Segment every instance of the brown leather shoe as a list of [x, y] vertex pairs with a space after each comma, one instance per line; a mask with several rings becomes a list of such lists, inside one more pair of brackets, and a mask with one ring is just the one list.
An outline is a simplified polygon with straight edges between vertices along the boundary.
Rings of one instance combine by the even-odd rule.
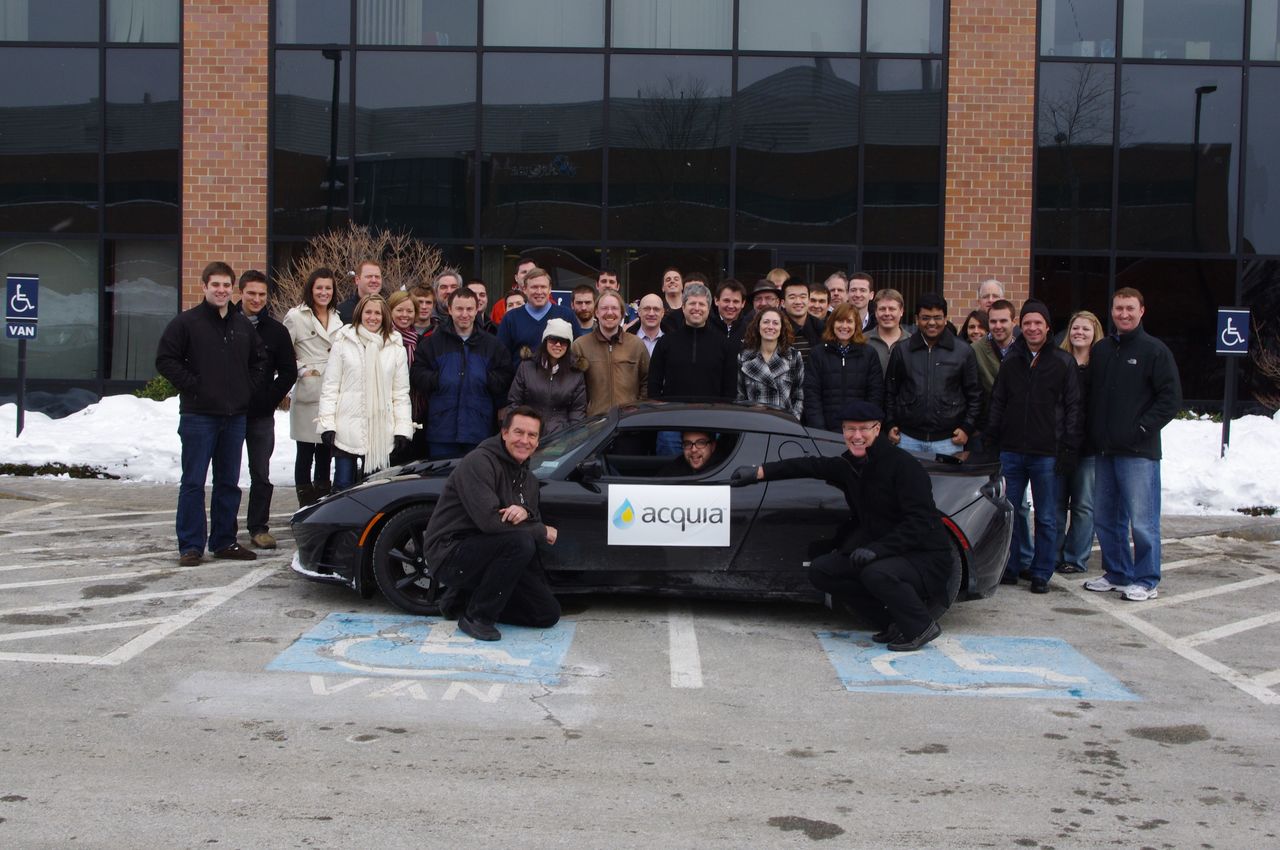
[[219, 559], [243, 560], [247, 561], [256, 559], [257, 555], [253, 552], [240, 546], [238, 543], [234, 543], [229, 546], [214, 552], [214, 557]]
[[251, 535], [251, 542], [256, 548], [263, 549], [277, 549], [277, 542], [273, 535], [266, 531], [262, 531]]
[[202, 553], [192, 550], [181, 554], [178, 560], [179, 567], [190, 567], [198, 565], [203, 561]]

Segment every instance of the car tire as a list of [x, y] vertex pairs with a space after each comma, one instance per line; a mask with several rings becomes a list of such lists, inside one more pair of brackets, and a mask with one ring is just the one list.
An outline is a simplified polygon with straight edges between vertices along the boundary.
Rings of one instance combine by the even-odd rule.
[[929, 612], [934, 620], [938, 620], [955, 602], [958, 598], [963, 581], [964, 569], [959, 551], [953, 546], [951, 552], [951, 564], [943, 597], [939, 599], [929, 598]]
[[393, 515], [378, 534], [373, 551], [372, 570], [376, 584], [384, 597], [394, 606], [408, 613], [418, 615], [433, 615], [438, 613], [438, 607], [434, 601], [428, 601], [428, 597], [433, 596], [432, 579], [426, 574], [425, 535], [431, 512], [430, 507], [418, 505], [405, 508]]

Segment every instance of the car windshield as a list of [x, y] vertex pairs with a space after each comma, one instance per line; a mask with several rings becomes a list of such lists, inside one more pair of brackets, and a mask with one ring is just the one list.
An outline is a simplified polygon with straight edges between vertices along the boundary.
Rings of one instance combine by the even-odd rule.
[[608, 415], [602, 415], [584, 421], [554, 434], [546, 441], [541, 444], [531, 459], [530, 466], [535, 476], [544, 478], [550, 475], [583, 446], [594, 441], [597, 436], [608, 427]]

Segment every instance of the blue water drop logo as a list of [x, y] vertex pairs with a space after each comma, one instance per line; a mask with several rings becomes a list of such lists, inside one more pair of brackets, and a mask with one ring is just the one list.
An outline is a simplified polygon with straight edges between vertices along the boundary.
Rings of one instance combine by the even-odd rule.
[[628, 527], [633, 524], [635, 517], [635, 511], [629, 499], [625, 499], [613, 516], [612, 521], [615, 527], [621, 529]]

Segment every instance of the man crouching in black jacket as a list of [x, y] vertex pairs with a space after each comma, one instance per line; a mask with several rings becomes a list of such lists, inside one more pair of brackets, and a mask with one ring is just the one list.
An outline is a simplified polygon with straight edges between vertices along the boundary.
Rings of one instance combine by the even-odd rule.
[[493, 641], [501, 639], [495, 621], [547, 629], [559, 621], [560, 607], [552, 592], [537, 555], [537, 543], [555, 544], [558, 530], [543, 523], [539, 508], [539, 483], [529, 470], [528, 462], [538, 444], [542, 426], [541, 414], [529, 406], [516, 406], [506, 412], [499, 435], [486, 439], [464, 457], [449, 476], [425, 533], [425, 549], [434, 579], [447, 588], [438, 602], [445, 619], [458, 619], [458, 629], [478, 640]]
[[818, 478], [844, 491], [852, 516], [837, 550], [814, 559], [810, 568], [810, 579], [815, 586], [860, 612], [880, 629], [871, 638], [894, 651], [916, 651], [939, 636], [942, 631], [930, 614], [926, 600], [942, 598], [954, 554], [933, 499], [930, 477], [913, 456], [879, 436], [884, 413], [874, 402], [854, 401], [842, 413], [842, 431], [848, 451], [837, 458], [800, 458], [768, 463], [760, 467], [741, 467], [733, 473], [732, 484], [739, 487], [759, 481], [798, 478]]

